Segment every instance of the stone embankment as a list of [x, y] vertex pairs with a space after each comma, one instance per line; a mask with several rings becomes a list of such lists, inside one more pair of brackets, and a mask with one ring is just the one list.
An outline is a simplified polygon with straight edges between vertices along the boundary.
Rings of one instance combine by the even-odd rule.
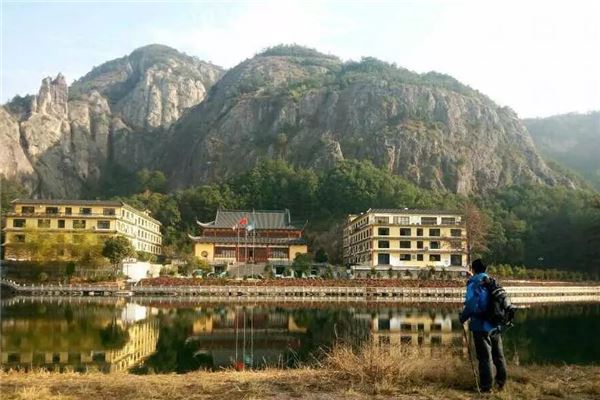
[[[286, 300], [335, 301], [346, 300], [350, 301], [399, 302], [462, 302], [464, 295], [464, 287], [434, 287], [370, 286], [271, 286], [246, 284], [238, 286], [234, 283], [221, 285], [135, 286], [125, 290], [114, 285], [72, 285], [24, 285], [11, 281], [1, 280], [2, 286], [18, 295], [41, 296], [94, 296], [141, 297], [179, 297], [207, 301], [239, 300], [266, 301]], [[505, 286], [514, 304], [560, 302], [591, 302], [600, 301], [600, 286], [566, 285], [547, 286], [538, 285], [524, 286]]]

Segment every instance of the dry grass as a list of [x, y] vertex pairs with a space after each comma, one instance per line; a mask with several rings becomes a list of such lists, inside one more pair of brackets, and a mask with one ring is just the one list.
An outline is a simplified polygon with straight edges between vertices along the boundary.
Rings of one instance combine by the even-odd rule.
[[510, 379], [504, 391], [480, 397], [474, 390], [473, 377], [467, 360], [447, 355], [433, 355], [427, 350], [409, 347], [380, 347], [371, 343], [354, 351], [344, 346], [337, 346], [325, 356], [319, 368], [303, 368], [291, 370], [196, 372], [181, 375], [173, 374], [140, 376], [121, 373], [107, 375], [99, 373], [84, 374], [39, 372], [25, 373], [16, 371], [0, 373], [1, 399], [22, 400], [59, 400], [92, 399], [144, 400], [167, 399], [179, 400], [214, 399], [230, 400], [241, 399], [364, 399], [368, 398], [421, 399], [452, 399], [461, 400], [482, 398], [503, 400], [524, 399], [600, 399], [600, 366], [526, 367], [509, 367]]
[[379, 346], [372, 341], [355, 350], [348, 346], [335, 346], [325, 359], [324, 365], [327, 370], [331, 371], [339, 378], [355, 385], [364, 392], [371, 390], [374, 394], [381, 393], [392, 393], [399, 387], [416, 386], [426, 384], [434, 384], [441, 387], [467, 389], [473, 386], [473, 375], [464, 359], [453, 357], [446, 352], [432, 353], [430, 348], [393, 345]]

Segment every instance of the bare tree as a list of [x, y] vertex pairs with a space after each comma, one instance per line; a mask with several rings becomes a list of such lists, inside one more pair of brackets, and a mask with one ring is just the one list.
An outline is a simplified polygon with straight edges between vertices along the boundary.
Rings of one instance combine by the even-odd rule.
[[469, 201], [464, 205], [464, 213], [467, 241], [467, 264], [470, 266], [474, 254], [480, 254], [488, 250], [487, 242], [490, 224], [489, 217], [485, 214], [473, 203]]

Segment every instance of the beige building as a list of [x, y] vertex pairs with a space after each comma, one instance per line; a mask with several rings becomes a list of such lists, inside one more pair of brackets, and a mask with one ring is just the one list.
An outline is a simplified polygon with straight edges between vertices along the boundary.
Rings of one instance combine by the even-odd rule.
[[12, 212], [6, 214], [5, 223], [4, 259], [27, 260], [33, 257], [30, 251], [26, 251], [28, 241], [40, 235], [52, 235], [56, 241], [55, 249], [49, 259], [68, 259], [76, 257], [78, 244], [85, 240], [91, 240], [98, 245], [109, 237], [119, 235], [127, 237], [131, 242], [135, 250], [157, 255], [162, 253], [162, 236], [160, 230], [160, 222], [151, 217], [149, 212], [136, 209], [120, 201], [78, 200], [51, 200], [17, 199], [12, 202]]
[[349, 215], [343, 231], [343, 256], [345, 265], [349, 266], [356, 277], [364, 277], [375, 272], [386, 278], [390, 274], [395, 278], [399, 273], [409, 271], [416, 272], [433, 268], [438, 271], [464, 271], [466, 267], [466, 228], [461, 214], [447, 211], [396, 209], [370, 209], [359, 215]]

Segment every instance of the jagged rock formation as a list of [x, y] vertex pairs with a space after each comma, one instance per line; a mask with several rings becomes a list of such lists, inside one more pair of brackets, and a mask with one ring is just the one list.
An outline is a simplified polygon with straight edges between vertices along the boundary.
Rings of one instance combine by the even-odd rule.
[[18, 97], [0, 109], [0, 143], [3, 149], [0, 160], [0, 172], [8, 177], [23, 180], [35, 195], [47, 197], [72, 197], [80, 195], [86, 184], [99, 178], [105, 163], [118, 163], [133, 170], [151, 162], [158, 143], [164, 140], [168, 128], [188, 108], [201, 102], [212, 85], [219, 79], [223, 72], [221, 68], [185, 55], [165, 46], [151, 45], [136, 50], [129, 55], [101, 65], [68, 87], [65, 79], [60, 73], [55, 79], [45, 78], [37, 96]]
[[119, 165], [133, 172], [144, 167], [166, 171], [172, 188], [216, 181], [247, 170], [262, 158], [281, 158], [303, 167], [326, 168], [344, 158], [368, 159], [377, 165], [426, 187], [466, 194], [513, 184], [534, 183], [574, 185], [569, 179], [547, 167], [536, 151], [528, 132], [512, 110], [498, 106], [485, 96], [448, 76], [435, 73], [419, 74], [373, 59], [344, 63], [335, 57], [297, 46], [278, 46], [245, 61], [226, 73], [220, 68], [185, 55], [165, 46], [150, 45], [95, 68], [68, 88], [63, 75], [44, 79], [38, 95], [15, 99], [0, 109], [0, 174], [21, 179], [40, 197], [78, 197], [89, 183], [98, 180], [107, 165]]
[[561, 184], [573, 185], [570, 181], [549, 168], [539, 156], [527, 131], [513, 111], [498, 106], [485, 96], [447, 76], [434, 73], [420, 75], [369, 58], [357, 63], [342, 63], [339, 59], [302, 48], [284, 46], [275, 48], [242, 63], [226, 73], [203, 102], [192, 109], [174, 126], [169, 150], [164, 153], [161, 165], [170, 175], [172, 184], [179, 186], [208, 182], [234, 175], [251, 167], [261, 157], [279, 157], [305, 167], [324, 168], [343, 158], [367, 159], [392, 172], [405, 176], [423, 186], [466, 194], [512, 184], [529, 183]]

